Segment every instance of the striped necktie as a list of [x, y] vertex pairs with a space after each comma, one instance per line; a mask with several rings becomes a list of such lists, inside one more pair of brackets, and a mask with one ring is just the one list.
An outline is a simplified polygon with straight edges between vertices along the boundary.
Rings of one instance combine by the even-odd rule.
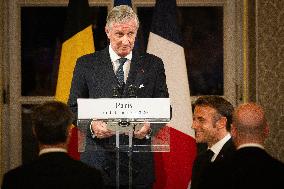
[[123, 86], [124, 84], [124, 75], [123, 66], [124, 64], [127, 60], [127, 58], [120, 58], [119, 60], [118, 58], [119, 64], [119, 65], [118, 69], [116, 73], [116, 76], [120, 85]]

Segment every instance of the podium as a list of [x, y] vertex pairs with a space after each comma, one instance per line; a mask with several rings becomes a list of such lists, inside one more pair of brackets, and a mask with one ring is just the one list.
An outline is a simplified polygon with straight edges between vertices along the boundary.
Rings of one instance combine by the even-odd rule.
[[[78, 135], [78, 147], [79, 152], [87, 153], [108, 154], [115, 154], [114, 159], [109, 162], [116, 162], [109, 166], [109, 170], [104, 170], [110, 178], [115, 177], [115, 185], [117, 189], [119, 189], [121, 181], [125, 184], [125, 180], [128, 179], [128, 183], [129, 189], [131, 189], [133, 184], [133, 179], [135, 182], [135, 176], [139, 170], [135, 169], [135, 161], [133, 161], [133, 154], [140, 153], [143, 155], [146, 153], [157, 152], [170, 152], [170, 132], [169, 127], [164, 126], [171, 120], [171, 113], [170, 98], [114, 98], [84, 99], [77, 99], [78, 107], [78, 113], [77, 126], [79, 130]], [[102, 139], [91, 138], [90, 124], [93, 119], [106, 122], [108, 128], [114, 132], [113, 137]], [[151, 132], [143, 139], [138, 139], [134, 137], [134, 131], [139, 129], [143, 126], [144, 122], [150, 122]]]

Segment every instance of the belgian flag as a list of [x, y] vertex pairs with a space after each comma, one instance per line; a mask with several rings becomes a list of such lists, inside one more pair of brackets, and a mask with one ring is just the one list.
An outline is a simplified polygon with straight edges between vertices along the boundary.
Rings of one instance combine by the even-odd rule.
[[[89, 5], [88, 0], [69, 0], [66, 19], [65, 24], [64, 32], [63, 41], [61, 52], [59, 69], [56, 90], [55, 99], [63, 102], [67, 103], [70, 91], [71, 84], [73, 75], [73, 71], [77, 60], [80, 56], [87, 54], [93, 53], [95, 51], [91, 20], [90, 13], [90, 9]], [[72, 134], [68, 150], [70, 155], [75, 159], [79, 159], [78, 147], [78, 143], [77, 128], [73, 127]]]

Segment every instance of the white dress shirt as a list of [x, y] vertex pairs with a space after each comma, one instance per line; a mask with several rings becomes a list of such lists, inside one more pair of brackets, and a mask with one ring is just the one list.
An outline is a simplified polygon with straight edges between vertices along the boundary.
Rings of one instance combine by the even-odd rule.
[[211, 160], [212, 163], [216, 158], [224, 145], [229, 139], [230, 141], [231, 135], [228, 133], [224, 138], [219, 141], [210, 148], [214, 153], [214, 155]]
[[[116, 54], [112, 48], [110, 44], [109, 46], [109, 50], [110, 58], [112, 62], [114, 73], [116, 74], [117, 71], [120, 64], [119, 63], [118, 59], [122, 58]], [[128, 55], [124, 57], [123, 58], [127, 58], [127, 60], [124, 64], [123, 66], [124, 76], [124, 82], [128, 81], [127, 80], [128, 75], [129, 73], [131, 60], [132, 58], [132, 50]]]

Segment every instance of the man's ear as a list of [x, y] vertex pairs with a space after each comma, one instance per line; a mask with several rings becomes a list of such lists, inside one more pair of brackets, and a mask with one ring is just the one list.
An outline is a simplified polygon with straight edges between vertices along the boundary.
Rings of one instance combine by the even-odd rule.
[[265, 124], [264, 131], [265, 138], [268, 138], [269, 136], [270, 131], [269, 126], [266, 122]]
[[227, 118], [223, 116], [216, 122], [216, 124], [218, 129], [220, 129], [226, 127], [227, 122]]
[[232, 122], [231, 127], [231, 131], [230, 131], [232, 136], [237, 136], [237, 128]]
[[236, 126], [232, 123], [231, 125], [231, 129], [230, 133], [234, 144], [237, 148], [240, 144], [239, 138], [240, 138], [238, 135], [238, 130]]
[[108, 38], [109, 38], [110, 32], [110, 28], [106, 26], [105, 28], [105, 32]]

